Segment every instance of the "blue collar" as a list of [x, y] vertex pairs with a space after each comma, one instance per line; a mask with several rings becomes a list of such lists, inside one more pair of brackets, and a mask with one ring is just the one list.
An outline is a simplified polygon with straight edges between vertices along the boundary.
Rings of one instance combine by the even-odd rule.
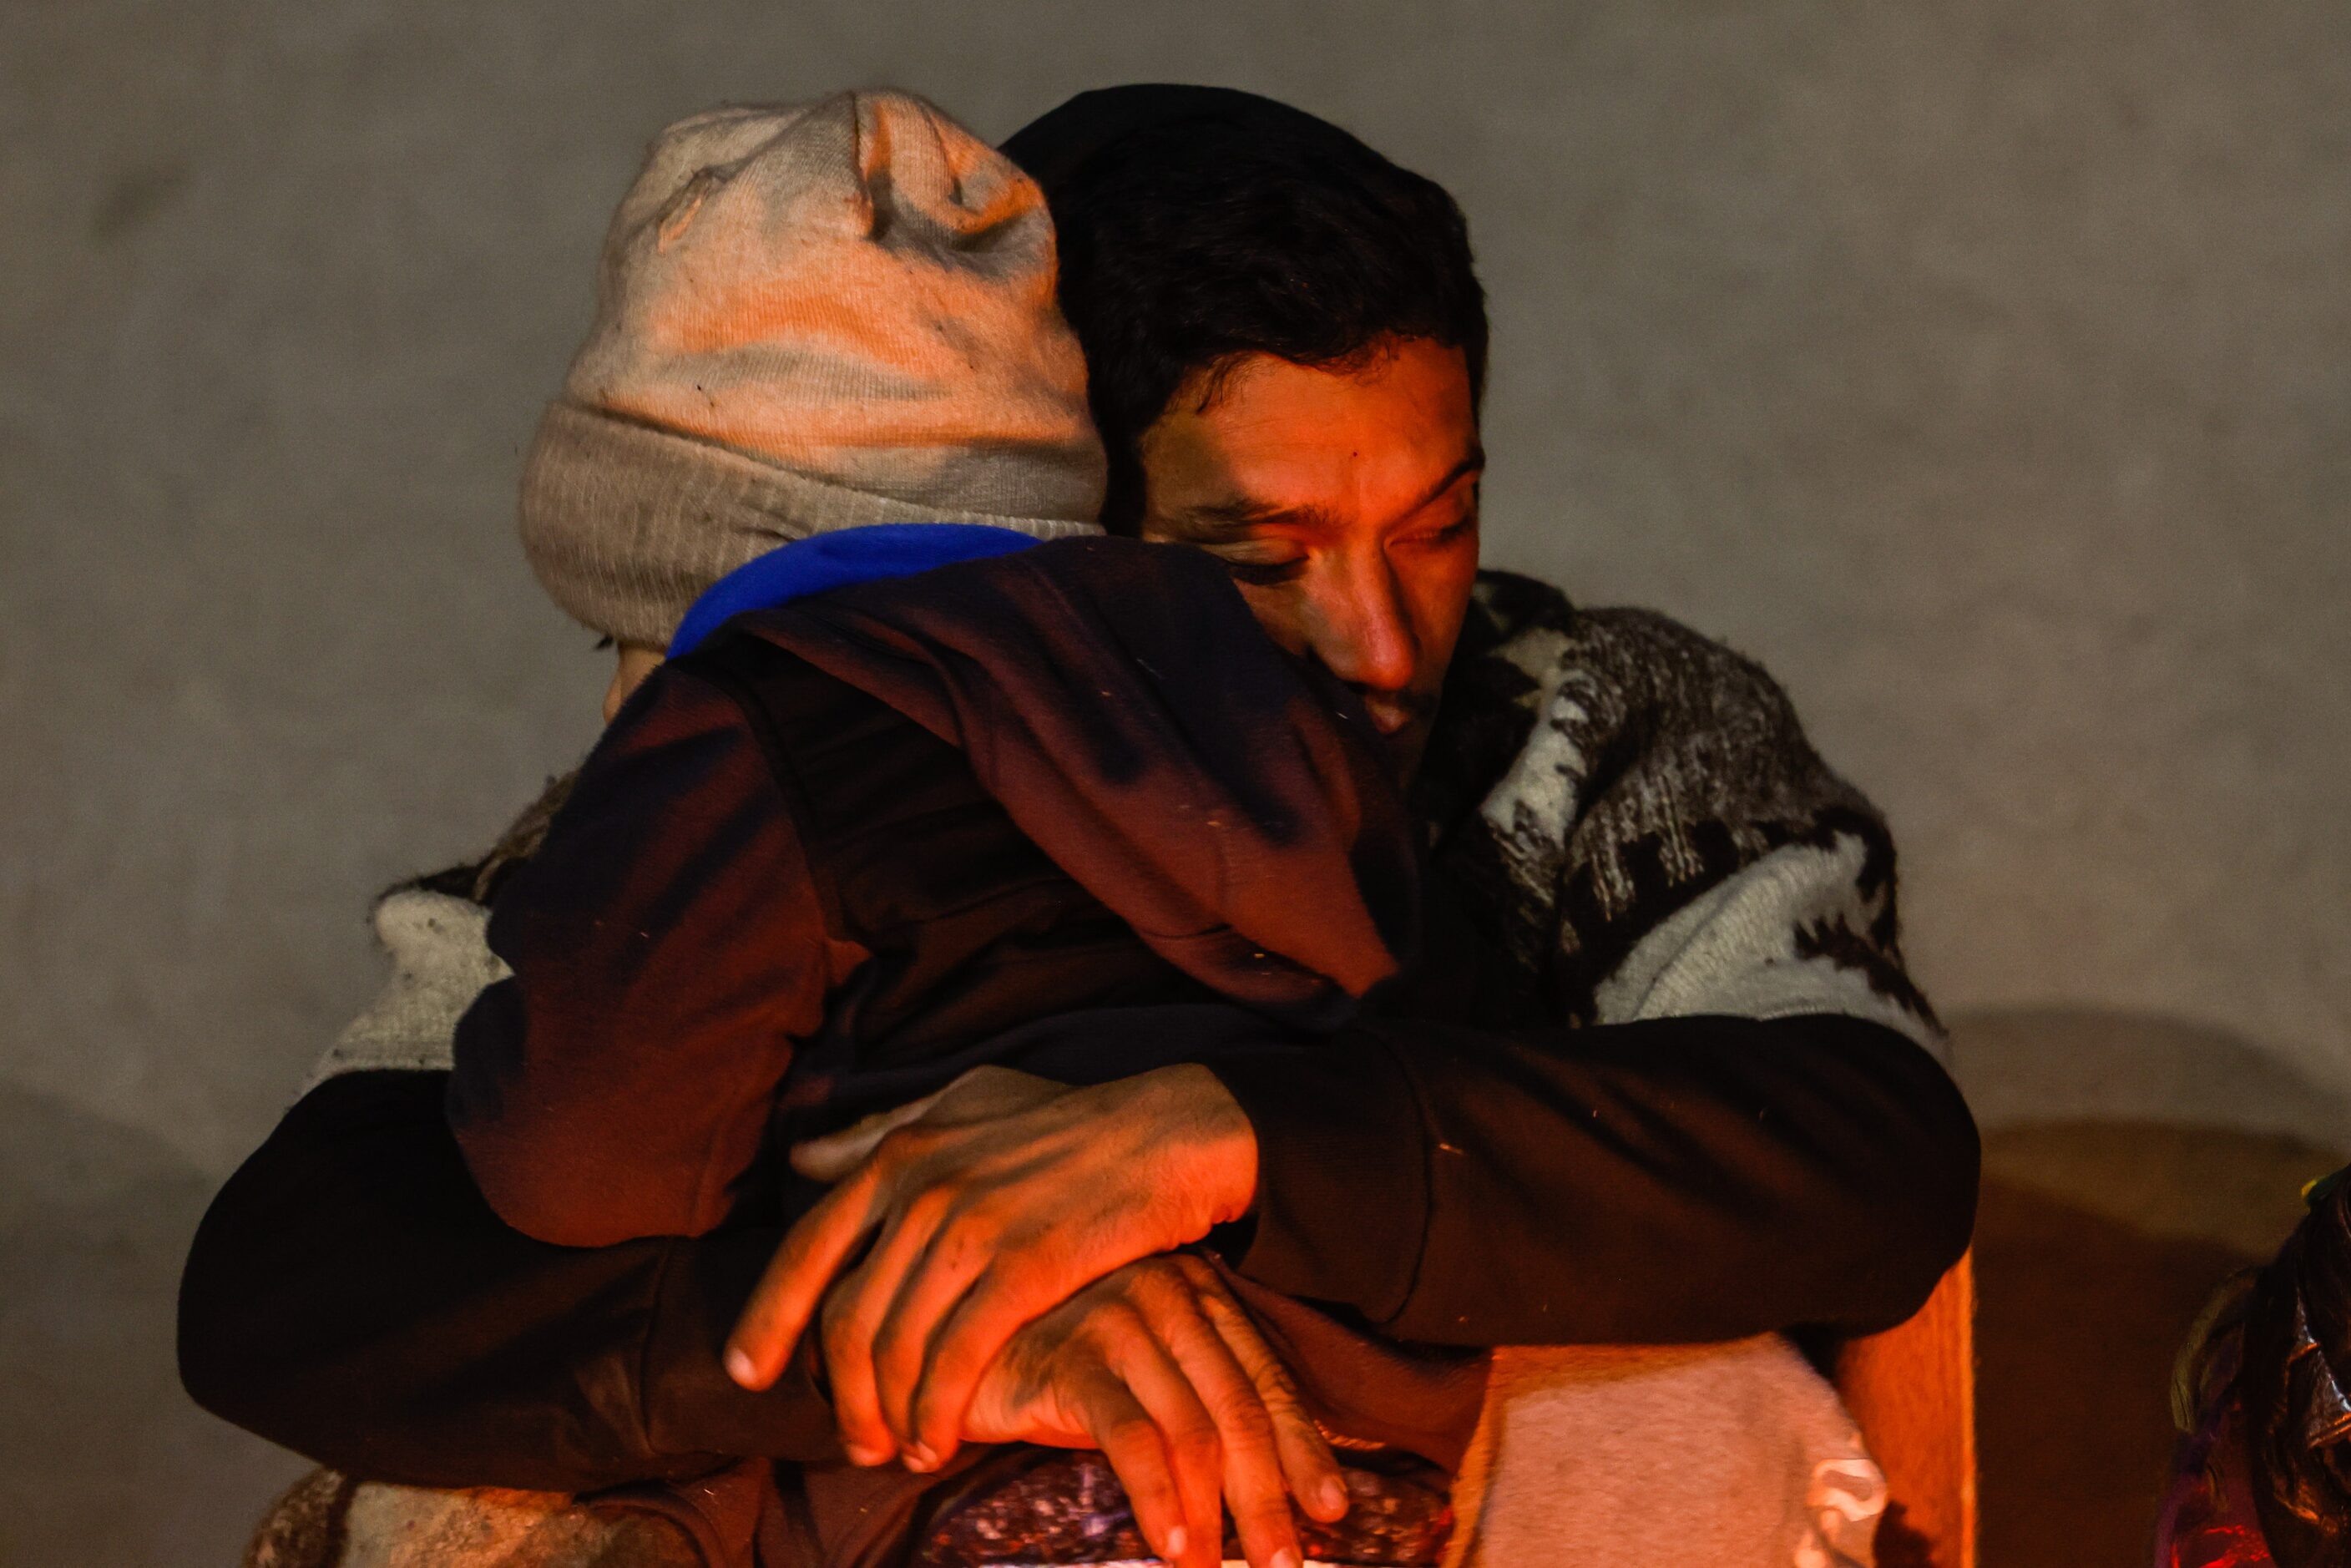
[[1030, 535], [990, 525], [952, 523], [873, 525], [832, 530], [785, 544], [742, 565], [717, 580], [695, 601], [679, 624], [667, 652], [672, 658], [690, 652], [726, 622], [743, 612], [777, 607], [796, 600], [859, 582], [912, 575], [939, 566], [1011, 554], [1040, 542]]

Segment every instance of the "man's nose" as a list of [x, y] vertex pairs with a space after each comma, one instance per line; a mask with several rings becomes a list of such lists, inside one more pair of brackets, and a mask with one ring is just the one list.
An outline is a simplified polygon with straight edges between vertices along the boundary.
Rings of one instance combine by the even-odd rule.
[[1402, 586], [1384, 557], [1374, 553], [1368, 559], [1335, 562], [1316, 584], [1311, 607], [1309, 633], [1314, 655], [1337, 676], [1358, 688], [1373, 692], [1404, 692], [1413, 685], [1417, 670], [1418, 650]]

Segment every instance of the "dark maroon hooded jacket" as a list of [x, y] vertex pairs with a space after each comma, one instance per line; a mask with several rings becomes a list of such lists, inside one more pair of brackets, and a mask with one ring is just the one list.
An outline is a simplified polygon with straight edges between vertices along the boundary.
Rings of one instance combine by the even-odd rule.
[[[786, 1145], [939, 1083], [1019, 1025], [1081, 1009], [1227, 1000], [1294, 1029], [1332, 1030], [1409, 959], [1420, 899], [1409, 821], [1375, 735], [1348, 690], [1271, 643], [1217, 563], [1200, 552], [1093, 538], [859, 585], [746, 616], [652, 676], [601, 740], [540, 850], [497, 896], [488, 939], [516, 974], [488, 989], [459, 1026], [450, 1120], [482, 1191], [508, 1223], [539, 1239], [579, 1247], [708, 1231], [731, 1219], [775, 1215]], [[1102, 1033], [1103, 1077], [1141, 1070], [1113, 1029]], [[814, 1196], [792, 1185], [788, 1210]]]

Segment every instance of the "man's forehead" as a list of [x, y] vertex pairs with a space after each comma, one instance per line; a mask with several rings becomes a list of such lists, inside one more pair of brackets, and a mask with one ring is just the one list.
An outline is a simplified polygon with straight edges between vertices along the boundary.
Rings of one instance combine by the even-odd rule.
[[1296, 428], [1299, 418], [1354, 422], [1406, 417], [1451, 423], [1458, 418], [1474, 425], [1474, 396], [1465, 355], [1458, 348], [1425, 340], [1391, 338], [1332, 364], [1306, 365], [1262, 351], [1244, 353], [1194, 374], [1170, 401], [1167, 412], [1211, 419], [1238, 431], [1270, 432]]
[[1206, 398], [1177, 398], [1143, 443], [1155, 517], [1203, 538], [1274, 526], [1306, 526], [1369, 511], [1398, 517], [1435, 503], [1483, 469], [1483, 460], [1467, 371], [1458, 350], [1411, 341], [1360, 365], [1322, 370], [1263, 357], [1227, 373]]

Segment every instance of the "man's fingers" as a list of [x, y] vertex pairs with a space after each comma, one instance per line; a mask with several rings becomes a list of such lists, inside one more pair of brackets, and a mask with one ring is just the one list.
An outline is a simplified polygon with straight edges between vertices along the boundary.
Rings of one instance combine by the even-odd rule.
[[938, 1113], [932, 1119], [949, 1124], [960, 1124], [1016, 1114], [1039, 1107], [1071, 1092], [1067, 1085], [1017, 1070], [995, 1064], [985, 1064], [966, 1071], [935, 1097]]
[[841, 1322], [856, 1303], [866, 1299], [862, 1290], [871, 1259], [842, 1278], [820, 1306], [818, 1322], [811, 1331], [818, 1335], [837, 1433], [851, 1461], [867, 1467], [883, 1464], [898, 1454], [898, 1443], [882, 1418], [867, 1359], [840, 1354], [837, 1347], [845, 1333]]
[[1242, 1309], [1224, 1297], [1220, 1290], [1202, 1290], [1200, 1300], [1202, 1310], [1254, 1387], [1267, 1416], [1280, 1469], [1290, 1492], [1310, 1516], [1327, 1524], [1344, 1517], [1350, 1500], [1341, 1469], [1324, 1436], [1306, 1410], [1288, 1370]]
[[953, 1425], [926, 1437], [914, 1427], [913, 1413], [927, 1352], [941, 1321], [949, 1317], [971, 1285], [987, 1268], [992, 1253], [970, 1227], [955, 1223], [947, 1194], [927, 1193], [920, 1197], [877, 1250], [867, 1307], [871, 1314], [858, 1325], [862, 1337], [837, 1349], [828, 1335], [828, 1365], [839, 1368], [843, 1354], [853, 1354], [865, 1359], [864, 1375], [872, 1381], [881, 1417], [913, 1469], [929, 1471], [944, 1464], [958, 1446], [961, 1407]]
[[1179, 1568], [1217, 1568], [1221, 1562], [1223, 1475], [1221, 1447], [1214, 1422], [1191, 1383], [1157, 1339], [1136, 1315], [1129, 1326], [1110, 1335], [1108, 1364], [1126, 1384], [1158, 1429], [1175, 1474], [1175, 1486], [1182, 1500], [1187, 1545], [1174, 1557]]
[[1117, 1378], [1106, 1376], [1094, 1381], [1075, 1401], [1080, 1414], [1124, 1490], [1138, 1527], [1153, 1549], [1170, 1563], [1181, 1561], [1191, 1546], [1184, 1502], [1170, 1468], [1161, 1433], [1138, 1401]]
[[[1123, 1268], [1022, 1329], [987, 1367], [982, 1397], [966, 1414], [971, 1440], [1090, 1444], [1105, 1451], [1129, 1488], [1138, 1521], [1156, 1547], [1166, 1534], [1162, 1510], [1176, 1508], [1186, 1538], [1163, 1553], [1188, 1568], [1217, 1563], [1228, 1506], [1252, 1568], [1299, 1568], [1301, 1557], [1290, 1497], [1294, 1468], [1302, 1498], [1328, 1498], [1312, 1483], [1339, 1476], [1280, 1362], [1211, 1268], [1192, 1258], [1174, 1255]], [[1116, 1429], [1139, 1409], [1156, 1433], [1152, 1444]], [[1285, 1459], [1283, 1422], [1295, 1424], [1296, 1460]], [[1324, 1516], [1344, 1512], [1341, 1507], [1315, 1507]]]
[[837, 1182], [869, 1157], [892, 1131], [925, 1120], [943, 1125], [960, 1125], [1030, 1110], [1067, 1092], [1067, 1086], [1016, 1070], [990, 1064], [969, 1069], [943, 1089], [893, 1109], [874, 1113], [846, 1127], [793, 1146], [789, 1160], [797, 1172], [817, 1181]]
[[914, 1441], [935, 1455], [950, 1452], [959, 1437], [964, 1416], [985, 1371], [1017, 1333], [1092, 1282], [1096, 1275], [1053, 1268], [1032, 1257], [1028, 1270], [988, 1271], [984, 1259], [973, 1282], [930, 1334], [910, 1411]]
[[948, 1091], [942, 1090], [893, 1109], [872, 1113], [844, 1128], [792, 1146], [789, 1161], [796, 1171], [810, 1179], [829, 1183], [842, 1179], [867, 1159], [892, 1131], [923, 1118]]
[[1217, 1428], [1222, 1450], [1222, 1487], [1251, 1568], [1296, 1568], [1300, 1560], [1296, 1531], [1272, 1420], [1258, 1388], [1205, 1312], [1200, 1300], [1178, 1277], [1146, 1293], [1143, 1306], [1153, 1327], [1200, 1397]]
[[896, 1302], [910, 1281], [926, 1274], [925, 1261], [949, 1200], [936, 1190], [925, 1192], [900, 1208], [861, 1265], [831, 1290], [821, 1307], [822, 1350], [836, 1417], [844, 1445], [857, 1457], [899, 1454], [910, 1447], [904, 1426], [893, 1419], [879, 1385], [875, 1354], [877, 1338], [891, 1331]]
[[758, 1390], [769, 1386], [780, 1374], [814, 1314], [827, 1287], [873, 1223], [882, 1194], [882, 1178], [870, 1170], [862, 1176], [834, 1188], [792, 1228], [764, 1271], [730, 1334], [725, 1359], [729, 1375], [745, 1387]]
[[[906, 1449], [909, 1467], [925, 1472], [946, 1464], [959, 1444], [963, 1417], [979, 1376], [949, 1415], [935, 1416], [926, 1427], [918, 1419], [917, 1402], [926, 1389], [925, 1367], [942, 1324], [951, 1320], [969, 1288], [986, 1272], [995, 1254], [994, 1237], [966, 1215], [950, 1218], [932, 1234], [926, 1252], [908, 1265], [871, 1345], [872, 1367], [883, 1419]], [[1040, 1303], [1039, 1316], [1056, 1303], [1049, 1301]], [[933, 1410], [941, 1403], [935, 1394]]]

